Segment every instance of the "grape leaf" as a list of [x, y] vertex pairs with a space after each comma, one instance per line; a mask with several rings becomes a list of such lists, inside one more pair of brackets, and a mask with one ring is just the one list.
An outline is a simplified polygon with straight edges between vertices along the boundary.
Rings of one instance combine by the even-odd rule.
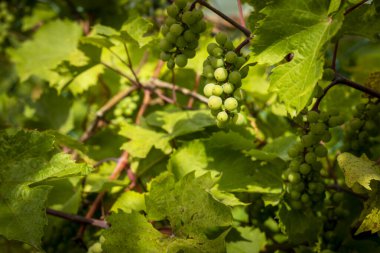
[[[47, 221], [44, 210], [50, 186], [42, 185], [42, 182], [51, 178], [64, 178], [70, 176], [88, 174], [89, 168], [83, 164], [75, 164], [70, 155], [61, 153], [53, 155], [54, 141], [54, 137], [46, 133], [40, 133], [36, 131], [20, 131], [14, 134], [8, 134], [4, 132], [0, 134], [0, 169], [0, 225], [0, 234], [7, 238], [25, 242], [37, 248], [40, 248], [40, 241], [43, 234], [43, 228]], [[36, 187], [32, 185], [39, 183]]]
[[98, 77], [104, 72], [104, 68], [102, 65], [98, 64], [87, 69], [75, 77], [74, 78], [70, 83], [68, 87], [72, 91], [74, 95], [77, 95], [82, 93], [90, 87], [96, 85], [98, 82]]
[[133, 17], [133, 16], [122, 26], [121, 30], [121, 34], [124, 38], [128, 38], [138, 43], [139, 47], [142, 47], [146, 45], [152, 41], [154, 37], [152, 36], [145, 36], [148, 31], [152, 29], [153, 25], [151, 22], [144, 18], [140, 17]]
[[354, 234], [358, 234], [366, 231], [370, 231], [371, 233], [375, 233], [379, 231], [380, 231], [380, 197], [379, 192], [380, 194], [379, 188], [380, 190], [379, 184], [377, 184], [374, 191], [370, 193], [370, 198], [366, 201], [364, 205], [364, 209], [361, 214], [361, 219], [363, 220], [360, 226]]
[[45, 78], [51, 75], [51, 70], [63, 61], [69, 59], [71, 53], [75, 52], [81, 35], [81, 27], [75, 22], [64, 20], [56, 20], [48, 23], [41, 27], [35, 34], [33, 39], [25, 42], [17, 49], [10, 48], [8, 52], [11, 57], [11, 59], [15, 64], [19, 75], [22, 81], [24, 81], [32, 75], [40, 76]]
[[227, 243], [227, 252], [238, 253], [243, 253], [247, 252], [254, 253], [259, 253], [262, 249], [266, 243], [266, 238], [265, 233], [261, 232], [258, 228], [255, 229], [251, 227], [237, 227], [236, 229], [244, 240], [234, 241]]
[[145, 203], [144, 194], [133, 191], [127, 191], [122, 194], [116, 201], [113, 205], [111, 209], [111, 212], [119, 212], [119, 210], [126, 213], [130, 213], [133, 211], [144, 211], [146, 210]]
[[322, 76], [324, 57], [325, 45], [339, 29], [342, 23], [343, 17], [341, 12], [334, 16], [329, 16], [328, 12], [329, 8], [329, 1], [300, 0], [292, 1], [280, 0], [264, 8], [262, 11], [266, 16], [260, 23], [256, 33], [257, 36], [253, 39], [253, 51], [255, 54], [255, 59], [259, 63], [275, 64], [283, 60], [286, 55], [290, 53], [294, 53], [294, 58], [289, 62], [278, 66], [274, 68], [270, 77], [271, 81], [270, 91], [278, 93], [280, 100], [284, 102], [289, 112], [293, 113], [293, 108], [299, 111], [306, 106], [312, 94], [315, 85]]
[[229, 208], [216, 200], [207, 192], [215, 183], [208, 173], [196, 179], [194, 173], [190, 173], [177, 182], [174, 181], [174, 176], [168, 173], [163, 173], [151, 182], [151, 188], [149, 192], [146, 196], [146, 203], [148, 218], [155, 220], [161, 220], [168, 219], [174, 234], [179, 237], [185, 238], [189, 238], [204, 240], [217, 238], [227, 230], [231, 224], [232, 220], [231, 212]]
[[312, 243], [317, 241], [318, 235], [322, 228], [323, 223], [321, 219], [315, 216], [310, 212], [306, 212], [293, 210], [289, 210], [285, 205], [281, 205], [278, 215], [280, 221], [280, 225], [282, 229], [288, 235], [290, 243], [300, 244], [298, 243], [308, 242]]
[[344, 21], [342, 28], [343, 33], [347, 34], [352, 35], [362, 36], [376, 41], [380, 40], [380, 5], [378, 1], [373, 1], [370, 4], [366, 3], [354, 10], [354, 12], [347, 15]]
[[343, 153], [338, 156], [337, 160], [340, 167], [343, 171], [345, 178], [346, 183], [348, 187], [352, 188], [356, 182], [361, 185], [368, 190], [372, 190], [370, 185], [372, 180], [380, 181], [380, 167], [374, 162], [370, 160], [364, 156], [359, 158], [349, 153]]

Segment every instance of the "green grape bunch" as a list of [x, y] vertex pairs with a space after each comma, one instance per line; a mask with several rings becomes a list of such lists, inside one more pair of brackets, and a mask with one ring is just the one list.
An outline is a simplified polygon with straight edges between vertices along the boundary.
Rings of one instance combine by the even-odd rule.
[[0, 5], [0, 44], [2, 44], [7, 36], [9, 30], [14, 20], [14, 16], [9, 12], [8, 7], [6, 2], [1, 2]]
[[129, 96], [125, 98], [117, 104], [117, 105], [113, 112], [114, 116], [114, 118], [111, 122], [115, 124], [120, 124], [126, 121], [132, 123], [132, 121], [131, 117], [137, 109], [138, 107], [138, 102], [140, 98], [138, 94], [139, 93], [134, 93]]
[[321, 175], [322, 164], [318, 159], [326, 157], [328, 153], [327, 148], [322, 144], [329, 142], [332, 137], [329, 128], [338, 126], [344, 124], [344, 119], [337, 111], [331, 110], [328, 112], [319, 112], [311, 110], [300, 114], [294, 120], [300, 128], [301, 137], [299, 141], [289, 148], [288, 153], [291, 160], [286, 171], [281, 175], [286, 185], [286, 189], [285, 198], [293, 209], [300, 209], [308, 207], [314, 207], [319, 205], [323, 202], [325, 195], [325, 185]]
[[245, 97], [244, 91], [240, 88], [242, 84], [242, 78], [245, 78], [248, 74], [248, 66], [243, 67], [247, 60], [245, 57], [234, 51], [235, 48], [231, 40], [224, 33], [218, 33], [215, 38], [217, 43], [211, 43], [206, 47], [209, 54], [203, 65], [203, 75], [206, 79], [207, 83], [204, 87], [203, 91], [205, 96], [208, 97], [208, 106], [211, 110], [212, 115], [216, 117], [218, 127], [222, 128], [226, 127], [231, 123], [237, 125], [242, 125], [246, 123], [246, 120], [244, 116], [241, 112], [241, 103]]
[[195, 57], [195, 51], [198, 46], [198, 41], [200, 37], [200, 34], [206, 30], [206, 24], [203, 18], [203, 13], [201, 10], [197, 9], [190, 10], [191, 6], [190, 1], [186, 0], [175, 0], [173, 4], [167, 7], [167, 12], [168, 16], [161, 30], [164, 37], [160, 42], [160, 49], [162, 50], [160, 57], [162, 60], [167, 62], [167, 67], [172, 70], [176, 65], [179, 67], [184, 67], [187, 65], [188, 59]]

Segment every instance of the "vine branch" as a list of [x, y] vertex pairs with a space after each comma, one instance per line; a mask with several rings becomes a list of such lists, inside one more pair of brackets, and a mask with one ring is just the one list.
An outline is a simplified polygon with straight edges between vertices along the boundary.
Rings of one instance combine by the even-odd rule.
[[353, 11], [354, 10], [362, 5], [369, 0], [362, 0], [362, 1], [358, 3], [347, 9], [344, 13], [344, 15], [346, 15]]
[[91, 218], [86, 218], [78, 215], [66, 213], [64, 212], [48, 208], [46, 209], [46, 213], [52, 216], [53, 216], [76, 222], [94, 226], [106, 229], [109, 228], [109, 224], [105, 221]]

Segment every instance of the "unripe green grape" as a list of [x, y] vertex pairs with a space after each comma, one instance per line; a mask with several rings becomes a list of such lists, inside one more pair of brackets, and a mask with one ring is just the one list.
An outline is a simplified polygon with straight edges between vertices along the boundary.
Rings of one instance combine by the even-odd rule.
[[215, 110], [216, 110], [220, 109], [223, 103], [222, 99], [220, 97], [212, 95], [209, 99], [208, 101], [208, 105], [210, 109]]
[[321, 86], [317, 85], [315, 88], [314, 93], [314, 97], [316, 98], [320, 98], [324, 93], [323, 88]]
[[175, 59], [175, 64], [180, 67], [185, 67], [187, 63], [187, 57], [184, 55], [182, 54], [180, 54], [176, 56]]
[[239, 70], [241, 71], [239, 71], [241, 75], [241, 78], [246, 78], [244, 77], [248, 76], [249, 70], [249, 66], [245, 66], [241, 69]]
[[296, 159], [293, 159], [289, 164], [289, 169], [296, 170], [294, 169], [298, 169], [301, 164], [302, 163], [298, 160]]
[[323, 147], [325, 146], [319, 144], [315, 149], [315, 155], [318, 157], [323, 157], [327, 156], [327, 152], [328, 154], [326, 147]]
[[290, 204], [293, 209], [298, 210], [302, 209], [302, 207], [303, 207], [301, 202], [299, 201], [293, 200], [295, 201], [291, 201]]
[[219, 58], [212, 58], [211, 63], [212, 65], [215, 69], [220, 67], [224, 67], [224, 63], [223, 59]]
[[289, 172], [288, 178], [289, 182], [293, 183], [297, 183], [300, 182], [301, 178], [300, 174], [296, 172], [291, 172], [290, 174]]
[[171, 33], [176, 36], [178, 36], [183, 32], [184, 28], [179, 24], [175, 24], [171, 25], [169, 30], [170, 32]]
[[196, 36], [192, 31], [188, 30], [186, 30], [183, 35], [184, 39], [188, 42], [193, 42], [191, 41], [197, 40]]
[[239, 88], [237, 89], [236, 89], [233, 95], [235, 99], [239, 101], [243, 101], [245, 98], [245, 94], [244, 90], [243, 90]]
[[178, 36], [177, 36], [170, 32], [168, 32], [165, 37], [165, 38], [168, 42], [172, 44], [176, 43], [177, 39]]
[[186, 25], [190, 26], [198, 21], [194, 12], [190, 11], [186, 11], [182, 16], [182, 19], [183, 23], [188, 24]]
[[359, 141], [364, 143], [365, 142], [368, 140], [369, 136], [367, 132], [363, 131], [364, 132], [360, 132], [358, 137], [359, 137], [358, 139]]
[[332, 197], [332, 199], [335, 203], [339, 203], [343, 200], [344, 196], [345, 195], [341, 192], [335, 192]]
[[241, 84], [241, 74], [237, 71], [233, 71], [229, 74], [228, 78], [229, 82], [237, 86], [240, 86]]
[[222, 85], [223, 91], [225, 94], [230, 94], [234, 92], [234, 86], [230, 83], [226, 82], [228, 83], [225, 83]]
[[360, 129], [363, 125], [364, 122], [361, 119], [357, 118], [353, 118], [350, 123], [350, 125], [352, 129], [353, 130], [355, 131]]
[[187, 43], [183, 36], [179, 36], [176, 41], [176, 46], [179, 48], [185, 48], [187, 45]]
[[284, 180], [287, 180], [288, 176], [288, 174], [291, 172], [288, 170], [287, 170], [283, 171], [283, 173], [281, 174], [281, 178]]
[[225, 55], [225, 60], [227, 63], [231, 63], [231, 64], [235, 63], [236, 59], [237, 59], [237, 55], [236, 53], [232, 51], [228, 51]]
[[310, 198], [308, 194], [307, 193], [303, 193], [305, 194], [302, 194], [301, 198], [301, 202], [306, 203], [310, 202]]
[[307, 114], [307, 118], [308, 122], [313, 123], [314, 123], [318, 122], [319, 118], [319, 113], [315, 111], [309, 111]]
[[324, 135], [323, 135], [321, 140], [326, 143], [327, 142], [329, 142], [331, 140], [332, 136], [330, 132], [328, 131], [326, 131]]
[[222, 51], [224, 50], [218, 47], [217, 47], [213, 49], [212, 54], [212, 55], [216, 57], [220, 57], [222, 56], [224, 52]]
[[231, 111], [235, 111], [233, 110], [237, 109], [238, 105], [238, 101], [234, 98], [232, 97], [227, 98], [224, 102], [224, 106], [226, 110]]
[[186, 7], [188, 0], [175, 0], [174, 2], [178, 7], [178, 8], [182, 9]]
[[296, 148], [292, 146], [293, 147], [289, 148], [287, 154], [288, 152], [289, 157], [294, 158], [298, 156], [299, 154], [299, 150]]
[[217, 68], [214, 73], [214, 76], [217, 81], [222, 82], [226, 80], [228, 76], [228, 73], [226, 69], [222, 67], [218, 68]]
[[317, 135], [322, 135], [326, 132], [327, 128], [327, 126], [323, 123], [321, 122], [317, 122], [319, 123], [315, 123], [311, 124], [310, 129], [311, 133]]
[[160, 59], [164, 60], [162, 61], [167, 61], [171, 58], [171, 54], [169, 54], [165, 52], [162, 51], [160, 54]]
[[214, 110], [211, 109], [210, 111], [212, 115], [212, 116], [216, 117], [217, 116], [220, 111], [221, 113], [221, 110], [220, 109]]
[[193, 10], [192, 13], [194, 14], [196, 21], [200, 21], [204, 16], [202, 10], [198, 9], [199, 10]]
[[369, 132], [370, 132], [375, 129], [376, 129], [376, 123], [372, 120], [367, 120], [364, 124], [364, 129]]
[[171, 5], [169, 6], [168, 6], [166, 10], [167, 10], [167, 14], [172, 17], [174, 18], [178, 15], [179, 11], [179, 8], [175, 5]]
[[235, 62], [235, 66], [238, 70], [239, 69], [246, 63], [246, 59], [244, 57], [240, 56], [239, 58], [238, 56]]
[[232, 42], [233, 41], [227, 40], [224, 44], [224, 48], [228, 50], [234, 50], [234, 46]]
[[217, 35], [216, 33], [215, 39], [218, 44], [222, 46], [224, 46], [227, 41], [227, 39], [228, 39], [226, 34], [222, 33], [218, 33]]
[[209, 43], [207, 46], [207, 53], [208, 51], [209, 55], [212, 55], [213, 54], [213, 50], [216, 48], [218, 48], [218, 45], [215, 43]]
[[317, 157], [313, 152], [308, 152], [305, 156], [305, 161], [309, 164], [313, 164], [315, 161], [316, 163]]
[[305, 135], [301, 137], [302, 143], [304, 146], [305, 147], [309, 147], [317, 143], [318, 141], [318, 137], [317, 139], [314, 135], [310, 134], [306, 134], [308, 135]]
[[213, 67], [210, 65], [206, 65], [205, 67], [204, 65], [203, 71], [203, 75], [208, 78], [210, 79], [214, 78], [214, 71], [215, 71]]
[[186, 57], [190, 59], [195, 57], [196, 53], [195, 50], [185, 49], [184, 48], [183, 53]]
[[229, 118], [228, 114], [224, 111], [220, 111], [222, 112], [219, 112], [217, 116], [217, 120], [223, 122], [227, 122]]
[[218, 85], [214, 85], [212, 93], [213, 93], [213, 95], [217, 96], [221, 96], [223, 94], [223, 90], [222, 86]]
[[160, 42], [159, 46], [162, 51], [168, 51], [172, 49], [172, 44], [167, 41], [166, 39], [162, 39]]
[[166, 20], [165, 21], [165, 25], [167, 25], [170, 29], [171, 25], [178, 23], [177, 22], [177, 20], [175, 18], [168, 16]]
[[333, 116], [329, 119], [328, 123], [330, 127], [335, 127], [343, 124], [344, 122], [344, 118], [341, 116]]
[[300, 173], [304, 175], [308, 175], [311, 171], [311, 166], [309, 164], [305, 163], [303, 163], [302, 165], [301, 163], [300, 169]]
[[195, 25], [190, 26], [190, 30], [193, 32], [198, 34], [204, 32], [206, 29], [206, 23], [202, 20], [201, 20], [194, 24]]
[[233, 120], [234, 124], [238, 126], [241, 126], [246, 124], [247, 123], [246, 120], [245, 116], [240, 113], [236, 113], [235, 115], [234, 113]]
[[173, 59], [169, 59], [167, 63], [168, 70], [169, 69], [173, 69], [175, 67], [175, 63]]
[[213, 89], [215, 85], [214, 83], [210, 83], [206, 84], [203, 90], [205, 96], [208, 97], [212, 96], [213, 94]]
[[300, 198], [301, 194], [300, 192], [296, 191], [291, 191], [290, 194], [291, 198], [295, 200], [298, 200]]

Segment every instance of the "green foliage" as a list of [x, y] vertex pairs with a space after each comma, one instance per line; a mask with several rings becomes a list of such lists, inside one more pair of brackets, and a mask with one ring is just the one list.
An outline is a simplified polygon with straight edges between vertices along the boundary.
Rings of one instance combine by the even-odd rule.
[[[380, 166], [380, 90], [379, 1], [342, 0], [294, 0], [195, 1], [185, 0], [55, 1], [9, 1], [0, 2], [0, 251], [15, 252], [80, 253], [125, 252], [214, 253], [276, 252], [319, 253], [354, 252], [358, 253], [379, 252], [380, 238]], [[247, 23], [243, 25], [239, 6]]]

